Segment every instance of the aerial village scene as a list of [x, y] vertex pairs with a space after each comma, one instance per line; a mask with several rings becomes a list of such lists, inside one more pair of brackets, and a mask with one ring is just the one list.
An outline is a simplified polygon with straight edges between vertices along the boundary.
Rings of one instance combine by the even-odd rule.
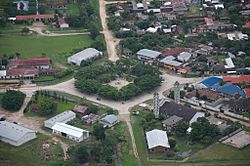
[[0, 0], [0, 7], [0, 166], [192, 166], [250, 166], [250, 160], [250, 0]]

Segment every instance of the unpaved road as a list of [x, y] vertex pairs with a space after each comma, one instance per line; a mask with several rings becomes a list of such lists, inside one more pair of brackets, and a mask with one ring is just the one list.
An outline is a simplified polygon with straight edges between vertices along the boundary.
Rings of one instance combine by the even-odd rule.
[[43, 30], [46, 30], [42, 27], [30, 26], [28, 27], [26, 28], [28, 28], [32, 31], [36, 32], [37, 34], [38, 32], [38, 35], [50, 37], [60, 36], [64, 36], [79, 35], [83, 35], [90, 34], [90, 32], [74, 33], [61, 33], [63, 34], [57, 33], [51, 33], [53, 32], [44, 33]]
[[105, 7], [106, 3], [104, 0], [100, 0], [99, 3], [99, 9], [101, 21], [103, 29], [103, 33], [105, 38], [107, 48], [107, 52], [109, 57], [109, 60], [114, 62], [115, 61], [119, 59], [118, 55], [117, 54], [116, 47], [118, 46], [119, 42], [119, 40], [113, 37], [112, 32], [108, 29], [107, 24], [106, 5]]

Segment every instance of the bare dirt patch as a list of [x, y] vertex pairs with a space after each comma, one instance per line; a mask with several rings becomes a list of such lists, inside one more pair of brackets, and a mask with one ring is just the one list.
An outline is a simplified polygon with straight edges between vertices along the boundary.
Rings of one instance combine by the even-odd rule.
[[125, 86], [129, 84], [130, 82], [127, 81], [123, 79], [119, 78], [115, 80], [114, 80], [109, 83], [109, 85], [114, 87], [118, 89], [120, 89]]

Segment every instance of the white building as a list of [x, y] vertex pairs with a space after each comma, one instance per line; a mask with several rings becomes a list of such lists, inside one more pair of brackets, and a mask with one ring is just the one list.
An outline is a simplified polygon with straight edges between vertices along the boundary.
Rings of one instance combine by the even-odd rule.
[[148, 146], [148, 149], [152, 151], [155, 151], [160, 152], [165, 151], [170, 148], [170, 146], [168, 140], [167, 132], [162, 130], [155, 129], [147, 132], [146, 133], [146, 138]]
[[188, 52], [183, 52], [181, 53], [177, 56], [177, 59], [182, 62], [185, 62], [189, 61], [192, 55]]
[[235, 66], [231, 58], [226, 58], [225, 61], [226, 65], [223, 66], [227, 69], [231, 69], [235, 67]]
[[139, 60], [143, 60], [147, 61], [150, 60], [154, 60], [158, 58], [161, 54], [160, 52], [155, 51], [147, 49], [142, 49], [140, 50], [136, 53], [136, 54]]
[[31, 140], [36, 138], [36, 131], [29, 129], [19, 125], [15, 124], [11, 122], [5, 121], [0, 121], [0, 140], [4, 142], [8, 143], [15, 146], [19, 146]]
[[66, 123], [76, 118], [76, 114], [72, 111], [68, 110], [70, 111], [66, 111], [59, 114], [49, 119], [44, 122], [44, 126], [51, 129], [57, 122], [64, 123]]
[[64, 123], [56, 123], [52, 128], [52, 133], [66, 138], [77, 142], [80, 142], [88, 138], [89, 136], [89, 131], [84, 130], [70, 125], [68, 125]]
[[111, 127], [118, 123], [119, 121], [118, 116], [117, 116], [113, 114], [109, 114], [111, 115], [107, 115], [101, 119], [100, 120], [99, 122], [105, 126], [103, 127]]
[[68, 58], [68, 63], [69, 63], [80, 66], [81, 62], [84, 61], [96, 58], [102, 55], [103, 53], [93, 48], [88, 48], [84, 50], [73, 55]]

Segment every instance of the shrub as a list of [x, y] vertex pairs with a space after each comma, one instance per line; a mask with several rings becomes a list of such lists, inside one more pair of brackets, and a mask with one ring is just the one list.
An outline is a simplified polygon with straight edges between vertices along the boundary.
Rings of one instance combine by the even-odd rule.
[[3, 96], [2, 101], [2, 107], [7, 110], [12, 111], [18, 111], [21, 107], [23, 103], [26, 96], [25, 94], [19, 91], [12, 90], [8, 90]]

